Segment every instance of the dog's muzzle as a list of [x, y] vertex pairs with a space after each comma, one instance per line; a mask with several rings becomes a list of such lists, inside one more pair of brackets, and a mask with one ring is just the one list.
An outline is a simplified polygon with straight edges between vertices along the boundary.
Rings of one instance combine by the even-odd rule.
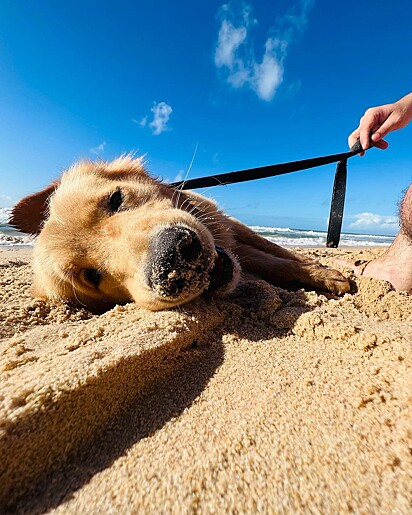
[[173, 299], [182, 299], [198, 294], [207, 289], [213, 291], [221, 289], [232, 280], [234, 271], [232, 260], [223, 249], [216, 247], [216, 251], [204, 247], [196, 233], [192, 230], [183, 226], [172, 226], [161, 231], [154, 237], [151, 247], [151, 254], [146, 274], [149, 286], [158, 296]]

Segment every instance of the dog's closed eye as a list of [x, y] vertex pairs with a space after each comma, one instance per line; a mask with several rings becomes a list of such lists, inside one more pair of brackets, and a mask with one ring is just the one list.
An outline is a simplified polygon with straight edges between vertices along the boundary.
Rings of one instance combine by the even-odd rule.
[[123, 194], [120, 188], [118, 188], [115, 192], [110, 195], [108, 202], [108, 208], [111, 213], [113, 213], [117, 212], [120, 208], [123, 202], [124, 198]]
[[102, 273], [96, 269], [90, 268], [83, 271], [83, 275], [86, 281], [93, 286], [97, 288], [98, 288], [99, 285], [102, 279]]

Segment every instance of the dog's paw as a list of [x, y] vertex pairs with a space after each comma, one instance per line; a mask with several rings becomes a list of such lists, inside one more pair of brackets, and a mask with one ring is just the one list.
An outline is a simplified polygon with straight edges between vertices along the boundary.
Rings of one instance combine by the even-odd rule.
[[350, 291], [350, 285], [349, 281], [343, 274], [336, 270], [324, 267], [318, 271], [320, 272], [316, 280], [321, 289], [328, 291], [336, 295], [342, 295]]

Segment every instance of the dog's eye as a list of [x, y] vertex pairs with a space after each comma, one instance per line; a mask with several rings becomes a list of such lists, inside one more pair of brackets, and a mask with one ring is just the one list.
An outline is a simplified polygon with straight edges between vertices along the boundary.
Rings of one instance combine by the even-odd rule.
[[110, 196], [108, 204], [109, 211], [114, 213], [118, 211], [123, 202], [123, 195], [122, 190], [118, 189]]
[[84, 270], [84, 276], [87, 282], [96, 287], [97, 289], [102, 278], [102, 274], [100, 271], [91, 268], [89, 269]]

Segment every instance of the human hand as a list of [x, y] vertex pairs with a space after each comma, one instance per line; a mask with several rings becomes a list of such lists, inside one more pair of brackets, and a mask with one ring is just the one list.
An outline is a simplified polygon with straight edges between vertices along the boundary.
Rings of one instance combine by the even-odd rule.
[[[358, 128], [349, 136], [348, 142], [350, 148], [359, 138], [363, 149], [369, 148], [370, 142], [375, 146], [381, 149], [386, 149], [389, 143], [383, 139], [388, 133], [406, 126], [412, 119], [412, 92], [396, 102], [368, 109], [360, 120]], [[360, 155], [364, 155], [363, 151]]]

